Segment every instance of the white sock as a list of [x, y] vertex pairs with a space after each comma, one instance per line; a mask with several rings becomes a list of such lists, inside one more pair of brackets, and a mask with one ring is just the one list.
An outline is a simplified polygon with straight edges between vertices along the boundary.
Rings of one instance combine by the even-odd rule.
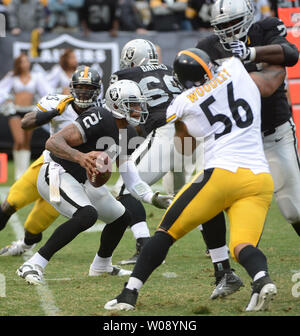
[[211, 259], [213, 263], [220, 262], [224, 260], [228, 259], [228, 249], [226, 245], [223, 246], [219, 248], [213, 249], [209, 249], [209, 254], [210, 252]]
[[27, 169], [29, 167], [31, 154], [30, 150], [27, 150], [23, 149], [21, 150], [13, 150], [14, 167], [15, 173], [15, 180], [19, 179]]
[[129, 290], [137, 289], [137, 291], [139, 291], [143, 285], [143, 282], [137, 278], [133, 277], [130, 277], [126, 286], [126, 288], [131, 289]]
[[94, 258], [92, 263], [92, 267], [98, 270], [108, 271], [112, 271], [113, 267], [112, 266], [112, 257], [108, 257], [106, 258], [100, 257], [96, 254]]
[[131, 229], [135, 238], [135, 239], [142, 238], [150, 237], [150, 233], [146, 222], [145, 221], [134, 224], [131, 228]]
[[44, 269], [47, 265], [49, 261], [47, 260], [43, 257], [37, 252], [27, 261], [33, 264], [39, 265], [40, 266]]
[[201, 231], [203, 231], [203, 226], [201, 225], [200, 224], [197, 228]]
[[256, 274], [253, 279], [253, 281], [255, 281], [265, 276], [266, 274], [266, 272], [264, 271], [260, 271], [257, 273]]
[[22, 154], [20, 150], [13, 150], [12, 152], [13, 156], [14, 166], [14, 176], [15, 180], [18, 180], [22, 175], [22, 168], [21, 170], [22, 162]]

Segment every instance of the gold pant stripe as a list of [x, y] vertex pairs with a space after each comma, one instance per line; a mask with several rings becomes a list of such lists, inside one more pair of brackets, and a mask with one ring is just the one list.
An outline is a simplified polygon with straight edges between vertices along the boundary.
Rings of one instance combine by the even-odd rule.
[[[230, 224], [230, 241], [229, 246], [232, 253], [234, 247], [241, 243], [250, 243], [256, 246], [262, 233], [267, 212], [269, 208], [273, 193], [273, 181], [271, 175], [267, 173], [263, 173], [255, 175], [248, 169], [239, 168], [236, 173], [231, 172], [223, 169], [216, 168], [212, 171], [205, 171], [202, 177], [202, 182], [199, 177], [183, 188], [168, 209], [163, 218], [160, 227], [165, 230], [176, 240], [180, 238], [201, 224], [205, 223], [224, 210], [227, 212]], [[198, 188], [198, 193], [194, 193]]]

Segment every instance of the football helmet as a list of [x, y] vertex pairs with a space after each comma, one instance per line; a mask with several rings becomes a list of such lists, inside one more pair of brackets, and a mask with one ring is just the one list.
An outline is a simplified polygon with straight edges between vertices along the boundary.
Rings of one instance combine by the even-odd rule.
[[238, 40], [245, 42], [247, 41], [247, 35], [250, 28], [254, 21], [254, 14], [255, 10], [253, 4], [251, 0], [217, 0], [212, 7], [211, 20], [211, 24], [214, 28], [215, 34], [219, 37], [220, 41], [223, 45], [226, 50], [230, 50], [229, 43]]
[[120, 63], [120, 68], [123, 69], [134, 67], [134, 66], [149, 65], [149, 64], [156, 65], [158, 64], [158, 54], [154, 44], [148, 40], [140, 39], [135, 39], [128, 42], [123, 48], [121, 52]]
[[125, 118], [130, 125], [136, 126], [140, 124], [145, 124], [148, 116], [147, 103], [146, 99], [142, 93], [140, 88], [136, 82], [129, 80], [120, 80], [110, 85], [106, 92], [105, 99], [105, 107], [112, 113], [115, 118], [121, 119]]
[[215, 67], [210, 58], [206, 52], [200, 49], [196, 48], [189, 48], [181, 51], [177, 54], [173, 64], [174, 78], [177, 80], [187, 89], [191, 88], [193, 86], [199, 86], [208, 80], [212, 79], [214, 72]]
[[75, 70], [72, 76], [70, 87], [70, 91], [74, 98], [74, 103], [81, 108], [86, 108], [92, 105], [96, 102], [98, 97], [100, 93], [101, 83], [101, 79], [99, 73], [94, 69], [88, 66], [82, 65]]

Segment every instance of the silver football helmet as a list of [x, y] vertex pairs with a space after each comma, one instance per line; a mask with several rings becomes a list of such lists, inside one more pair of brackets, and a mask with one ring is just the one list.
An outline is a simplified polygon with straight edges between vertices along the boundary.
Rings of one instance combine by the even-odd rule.
[[156, 65], [158, 64], [158, 54], [154, 44], [148, 40], [140, 39], [135, 39], [128, 42], [123, 48], [121, 52], [120, 63], [120, 68], [123, 69], [130, 68], [136, 66], [147, 65], [151, 64]]
[[223, 46], [226, 50], [230, 50], [229, 43], [237, 40], [241, 40], [246, 43], [248, 32], [250, 28], [254, 21], [254, 14], [255, 10], [253, 4], [251, 0], [217, 0], [214, 4], [212, 8], [211, 21], [211, 25], [214, 27], [214, 31], [219, 38]]
[[139, 86], [136, 82], [129, 80], [120, 80], [110, 85], [106, 92], [105, 99], [105, 105], [104, 107], [111, 111], [114, 117], [120, 119], [125, 118], [130, 125], [136, 126], [140, 124], [145, 124], [148, 116], [147, 103], [146, 99], [141, 90]]

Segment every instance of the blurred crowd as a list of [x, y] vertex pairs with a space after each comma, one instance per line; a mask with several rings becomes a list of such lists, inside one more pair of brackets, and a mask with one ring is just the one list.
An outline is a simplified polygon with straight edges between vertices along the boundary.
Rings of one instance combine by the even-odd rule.
[[[0, 12], [6, 16], [7, 27], [6, 31], [11, 34], [16, 35], [26, 31], [30, 32], [34, 29], [38, 29], [40, 33], [47, 32], [76, 32], [81, 31], [87, 35], [91, 32], [109, 31], [111, 36], [117, 36], [120, 31], [133, 31], [140, 34], [147, 34], [148, 31], [194, 31], [211, 29], [209, 23], [211, 6], [214, 0], [0, 0]], [[256, 20], [273, 15], [277, 1], [267, 0], [253, 0], [256, 8]]]

